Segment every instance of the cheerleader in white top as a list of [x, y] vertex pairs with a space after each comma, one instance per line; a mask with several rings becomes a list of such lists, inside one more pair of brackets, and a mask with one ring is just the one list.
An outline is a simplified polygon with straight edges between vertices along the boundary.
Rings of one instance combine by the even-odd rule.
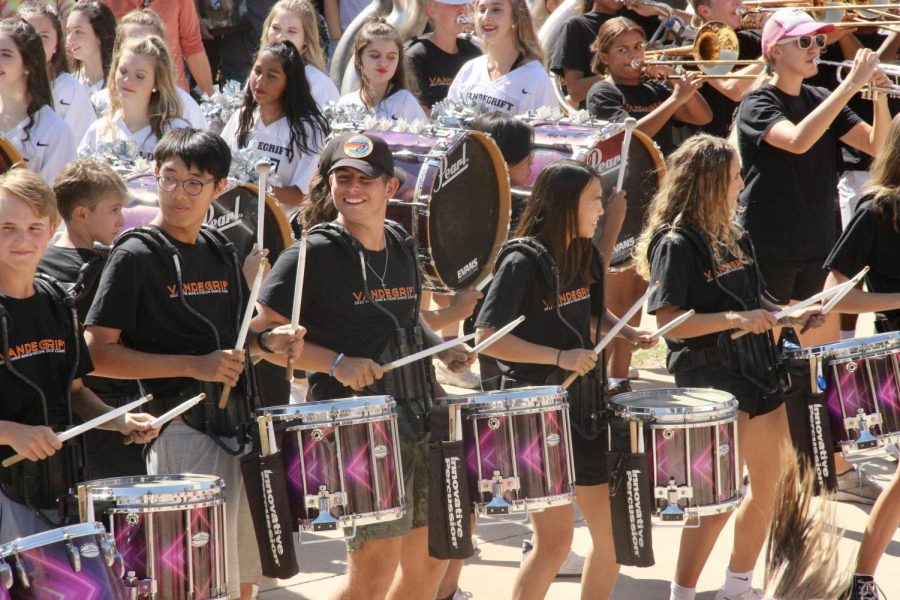
[[299, 50], [305, 64], [305, 73], [310, 85], [313, 97], [320, 108], [329, 103], [337, 103], [340, 98], [340, 94], [335, 84], [324, 71], [326, 59], [321, 43], [318, 25], [318, 11], [308, 0], [281, 0], [273, 5], [263, 25], [260, 47], [273, 43], [289, 41]]
[[515, 115], [537, 110], [542, 107], [557, 107], [558, 103], [551, 80], [544, 66], [545, 56], [536, 35], [525, 0], [478, 0], [475, 5], [475, 26], [477, 35], [483, 40], [485, 54], [464, 64], [451, 85], [448, 94], [450, 100], [467, 105], [486, 104], [492, 109]]
[[42, 40], [30, 24], [18, 18], [0, 20], [0, 132], [20, 153], [30, 169], [38, 173], [51, 185], [63, 167], [75, 157], [75, 145], [70, 128], [52, 109], [52, 93], [45, 62]]
[[51, 82], [55, 111], [69, 126], [76, 144], [80, 140], [96, 117], [89, 94], [82, 84], [69, 72], [69, 65], [64, 49], [60, 46], [63, 39], [62, 25], [55, 9], [47, 4], [28, 3], [19, 8], [17, 15], [32, 25], [42, 40], [47, 63], [48, 75]]
[[[164, 27], [157, 13], [150, 9], [136, 9], [126, 13], [118, 23], [114, 51], [126, 40], [132, 40], [143, 37], [155, 36], [165, 40]], [[194, 129], [204, 129], [208, 127], [208, 122], [199, 105], [187, 91], [176, 85], [176, 91], [182, 103], [182, 116]], [[91, 94], [91, 101], [98, 115], [102, 116], [106, 113], [109, 103], [109, 90], [105, 88]]]
[[182, 111], [180, 99], [175, 89], [175, 76], [171, 57], [163, 39], [152, 36], [126, 41], [118, 48], [112, 59], [111, 74], [108, 82], [110, 103], [106, 114], [91, 125], [78, 148], [79, 155], [92, 155], [104, 144], [112, 144], [119, 141], [134, 142], [138, 156], [149, 160], [159, 139], [170, 129], [190, 127], [181, 117]]
[[380, 120], [395, 121], [403, 120], [407, 122], [427, 121], [427, 117], [416, 97], [410, 90], [413, 81], [408, 76], [409, 69], [406, 63], [403, 41], [396, 29], [389, 24], [381, 17], [374, 17], [365, 24], [357, 35], [353, 51], [354, 64], [359, 82], [359, 89], [342, 97], [339, 102], [339, 106], [360, 106]]
[[318, 163], [319, 152], [329, 131], [329, 126], [312, 96], [309, 83], [305, 75], [303, 61], [296, 47], [290, 42], [280, 42], [262, 47], [255, 59], [246, 87], [243, 105], [231, 118], [221, 134], [234, 152], [247, 146], [251, 141], [255, 141], [259, 152], [275, 165], [275, 176], [270, 181], [276, 184], [275, 196], [285, 207], [297, 207], [309, 190], [309, 183]]
[[66, 25], [66, 48], [71, 60], [73, 74], [85, 87], [90, 95], [106, 87], [106, 80], [111, 62], [116, 34], [116, 20], [110, 9], [98, 0], [79, 0], [69, 14]]

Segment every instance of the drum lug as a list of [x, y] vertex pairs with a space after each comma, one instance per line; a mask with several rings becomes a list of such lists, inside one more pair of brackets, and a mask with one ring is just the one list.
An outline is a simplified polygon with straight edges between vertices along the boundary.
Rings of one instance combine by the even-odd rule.
[[151, 598], [156, 594], [157, 588], [155, 580], [149, 579], [137, 579], [135, 571], [128, 571], [127, 575], [124, 580], [124, 585], [126, 592], [126, 598], [129, 600], [136, 600], [144, 598]]
[[520, 487], [518, 478], [514, 477], [502, 478], [500, 471], [494, 471], [492, 480], [479, 480], [479, 491], [482, 493], [488, 492], [492, 494], [492, 499], [485, 507], [487, 514], [508, 514], [510, 511], [510, 505], [503, 497], [504, 491], [518, 491]]
[[30, 579], [26, 570], [23, 559], [17, 555], [15, 569], [20, 583], [24, 588], [29, 589], [31, 585]]
[[[113, 538], [110, 534], [105, 534], [102, 539], [100, 545], [101, 551], [104, 557], [107, 566], [112, 567], [117, 557], [117, 554]], [[122, 577], [120, 573], [119, 577]]]
[[846, 430], [856, 429], [859, 433], [858, 437], [852, 442], [854, 449], [865, 449], [878, 446], [879, 440], [870, 433], [870, 428], [874, 426], [880, 426], [882, 422], [880, 414], [866, 414], [863, 409], [858, 409], [857, 415], [852, 417], [847, 417], [844, 421], [844, 426]]
[[665, 508], [659, 514], [663, 521], [683, 521], [685, 517], [685, 513], [679, 502], [681, 500], [690, 500], [693, 496], [692, 486], [678, 486], [675, 482], [675, 480], [670, 478], [668, 486], [655, 488], [655, 497], [666, 502]]
[[70, 539], [66, 544], [66, 552], [73, 570], [75, 573], [81, 572], [82, 568], [81, 557], [78, 550]]
[[4, 562], [0, 562], [0, 585], [2, 585], [4, 589], [11, 589], [13, 582], [13, 572], [11, 568], [8, 563]]

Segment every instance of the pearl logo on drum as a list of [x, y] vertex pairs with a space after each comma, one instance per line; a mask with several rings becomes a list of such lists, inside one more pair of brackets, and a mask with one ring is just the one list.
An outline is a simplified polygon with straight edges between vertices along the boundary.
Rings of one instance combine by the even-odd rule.
[[99, 556], [100, 552], [99, 547], [94, 543], [85, 543], [78, 549], [81, 555], [86, 558], [95, 558]]
[[198, 532], [193, 535], [190, 542], [192, 547], [198, 548], [203, 547], [207, 545], [210, 539], [209, 533], [205, 532]]
[[446, 155], [440, 158], [437, 180], [433, 193], [437, 193], [456, 178], [467, 170], [469, 166], [469, 162], [466, 152], [466, 144], [461, 145], [461, 156], [451, 164]]
[[388, 454], [388, 448], [384, 445], [377, 445], [373, 450], [373, 454], [376, 459], [384, 459]]
[[207, 224], [220, 231], [224, 231], [241, 224], [244, 216], [241, 210], [241, 195], [237, 194], [234, 201], [234, 206], [232, 210], [216, 216], [215, 208], [215, 204], [210, 205], [207, 216]]
[[729, 444], [721, 444], [718, 449], [718, 452], [719, 456], [726, 456], [730, 453], [730, 449], [731, 449]]
[[546, 436], [546, 442], [547, 446], [551, 447], [555, 447], [560, 443], [561, 439], [559, 435], [555, 433], [552, 433]]

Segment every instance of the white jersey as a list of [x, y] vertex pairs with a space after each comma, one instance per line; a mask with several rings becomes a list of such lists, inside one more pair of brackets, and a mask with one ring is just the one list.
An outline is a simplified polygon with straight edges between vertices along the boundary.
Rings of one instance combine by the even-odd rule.
[[[247, 141], [256, 140], [258, 151], [274, 164], [275, 180], [282, 187], [298, 187], [303, 194], [308, 194], [310, 181], [318, 165], [319, 151], [324, 143], [323, 139], [315, 134], [309, 126], [306, 127], [310, 147], [315, 149], [315, 153], [301, 153], [295, 145], [292, 157], [288, 157], [288, 145], [290, 141], [290, 128], [287, 118], [283, 117], [267, 126], [263, 122], [257, 111], [254, 125], [247, 137]], [[241, 110], [232, 114], [221, 135], [233, 152], [238, 151], [238, 130]]]
[[97, 92], [104, 89], [106, 86], [106, 82], [105, 78], [99, 80], [93, 84], [89, 83], [86, 77], [84, 77], [83, 71], [78, 71], [73, 73], [73, 75], [86, 89], [89, 95], [92, 95]]
[[[152, 160], [153, 152], [159, 140], [154, 134], [149, 125], [136, 132], [132, 132], [124, 122], [121, 115], [117, 115], [111, 123], [105, 115], [93, 122], [78, 147], [78, 156], [94, 154], [102, 144], [112, 144], [119, 141], [130, 141], [135, 144], [139, 156], [147, 160]], [[190, 126], [188, 122], [179, 118], [171, 119], [169, 129], [186, 128]]]
[[340, 94], [334, 82], [324, 73], [314, 66], [307, 64], [305, 67], [305, 73], [310, 86], [312, 95], [317, 105], [321, 108], [330, 102], [337, 103], [340, 98]]
[[70, 73], [63, 72], [54, 80], [52, 90], [55, 112], [69, 125], [75, 142], [80, 141], [96, 117], [90, 96], [84, 86]]
[[488, 56], [484, 55], [466, 62], [454, 79], [448, 91], [448, 98], [455, 102], [467, 105], [483, 103], [493, 109], [513, 115], [534, 111], [544, 106], [554, 108], [558, 106], [558, 102], [551, 79], [542, 64], [536, 60], [529, 61], [495, 80], [491, 80], [488, 69]]
[[396, 121], [402, 119], [407, 122], [422, 121], [428, 121], [427, 116], [418, 101], [412, 93], [404, 89], [396, 92], [385, 98], [372, 109], [366, 109], [360, 97], [361, 92], [357, 91], [341, 96], [338, 106], [359, 106], [380, 120]]
[[[208, 122], [199, 105], [188, 92], [177, 86], [176, 88], [182, 104], [182, 115], [187, 122], [195, 129], [206, 129], [208, 126]], [[91, 95], [91, 101], [96, 111], [98, 116], [103, 116], [107, 111], [109, 104], [109, 92], [108, 88], [104, 88]]]
[[69, 162], [75, 159], [75, 143], [69, 126], [46, 104], [34, 116], [34, 122], [27, 134], [25, 128], [31, 119], [27, 117], [11, 130], [0, 132], [20, 153], [30, 169], [40, 175], [51, 187], [57, 176]]

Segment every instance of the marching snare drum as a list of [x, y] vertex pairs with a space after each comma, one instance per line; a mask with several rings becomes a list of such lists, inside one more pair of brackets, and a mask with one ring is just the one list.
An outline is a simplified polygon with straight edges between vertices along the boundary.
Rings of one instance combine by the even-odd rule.
[[[534, 155], [528, 189], [532, 188], [539, 174], [548, 163], [563, 158], [582, 161], [598, 169], [601, 175], [605, 198], [616, 185], [621, 159], [621, 153], [625, 130], [623, 124], [603, 122], [571, 123], [567, 120], [539, 120], [524, 118], [534, 129]], [[624, 221], [611, 258], [611, 267], [623, 267], [630, 261], [632, 251], [640, 233], [648, 206], [656, 192], [665, 168], [663, 156], [651, 138], [639, 130], [634, 130], [628, 154], [628, 160], [623, 188], [626, 192], [627, 207]]]
[[[256, 241], [258, 198], [258, 187], [253, 184], [240, 184], [227, 189], [211, 204], [206, 220], [207, 224], [223, 233], [234, 245], [241, 260], [247, 257]], [[127, 179], [132, 201], [123, 210], [124, 223], [123, 230], [149, 224], [158, 213], [155, 175], [145, 174]], [[263, 241], [265, 248], [269, 250], [268, 260], [273, 264], [278, 255], [293, 242], [291, 231], [287, 218], [272, 195], [267, 195], [265, 201], [264, 230]]]
[[301, 531], [335, 531], [340, 527], [354, 528], [361, 525], [398, 519], [405, 513], [405, 494], [394, 400], [387, 396], [367, 396], [342, 400], [322, 401], [260, 409], [257, 414], [265, 417], [270, 439], [274, 437], [282, 453], [289, 499], [293, 516], [298, 520]]
[[639, 453], [646, 440], [650, 447], [648, 457], [652, 478], [657, 514], [665, 520], [681, 520], [686, 517], [698, 517], [731, 511], [739, 505], [741, 498], [739, 485], [742, 480], [737, 443], [737, 400], [729, 393], [713, 389], [689, 388], [673, 388], [624, 393], [612, 397], [609, 404], [616, 417], [630, 423], [636, 423]]
[[392, 150], [396, 167], [406, 173], [405, 181], [389, 204], [386, 216], [399, 222], [416, 241], [425, 289], [444, 293], [472, 285], [489, 273], [500, 247], [508, 235], [511, 201], [509, 181], [503, 157], [495, 143], [482, 132], [459, 130], [430, 130], [420, 133], [375, 130], [367, 132], [382, 137]]
[[137, 590], [137, 597], [157, 600], [207, 600], [228, 598], [225, 547], [225, 497], [224, 484], [220, 478], [208, 475], [186, 474], [112, 478], [88, 482], [78, 485], [79, 508], [81, 520], [91, 520], [95, 515], [107, 525], [125, 564], [125, 588]]
[[790, 358], [808, 360], [817, 380], [818, 387], [825, 392], [833, 438], [842, 451], [849, 453], [890, 443], [900, 443], [900, 364], [897, 359], [900, 354], [900, 332], [889, 332], [878, 335], [805, 348], [789, 353]]
[[10, 598], [15, 600], [126, 600], [120, 573], [115, 573], [113, 567], [121, 569], [121, 557], [117, 555], [112, 538], [100, 523], [89, 522], [51, 530], [16, 540], [0, 547], [0, 599]]
[[463, 437], [472, 489], [478, 494], [474, 506], [479, 514], [502, 514], [541, 509], [571, 503], [574, 498], [574, 470], [567, 394], [562, 388], [551, 386], [535, 386], [442, 398], [437, 401], [446, 404], [461, 404], [464, 416]]

